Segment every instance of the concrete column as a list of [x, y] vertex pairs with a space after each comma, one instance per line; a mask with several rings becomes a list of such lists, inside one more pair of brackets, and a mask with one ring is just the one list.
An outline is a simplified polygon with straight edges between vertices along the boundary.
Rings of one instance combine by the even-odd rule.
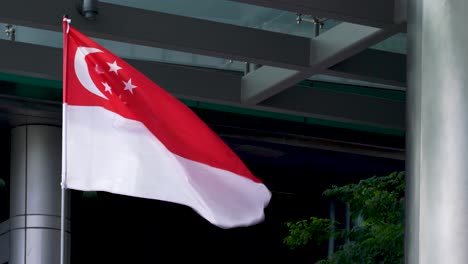
[[[61, 190], [60, 186], [61, 176], [61, 129], [58, 127], [42, 125], [24, 125], [12, 129], [11, 148], [11, 177], [10, 200], [10, 264], [58, 264], [60, 259], [60, 228]], [[69, 226], [68, 228], [67, 242], [69, 246]]]
[[407, 174], [406, 249], [405, 255], [406, 263], [417, 264], [448, 263], [453, 264], [468, 263], [468, 226], [466, 222], [468, 218], [468, 54], [467, 48], [468, 40], [468, 15], [468, 0], [408, 0], [408, 82], [407, 111], [408, 115], [407, 130]]

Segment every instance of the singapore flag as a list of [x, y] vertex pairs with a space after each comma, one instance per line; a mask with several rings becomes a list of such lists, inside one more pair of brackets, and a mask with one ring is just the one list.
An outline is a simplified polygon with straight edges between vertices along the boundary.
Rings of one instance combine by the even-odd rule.
[[253, 225], [264, 220], [264, 209], [270, 201], [271, 193], [260, 180], [256, 178], [228, 146], [186, 106], [124, 61], [79, 32], [64, 21], [64, 63], [63, 84], [64, 88], [63, 153], [63, 183], [66, 188], [89, 191], [104, 191], [124, 195], [154, 199], [180, 204], [190, 207], [211, 223], [222, 228], [228, 228]]

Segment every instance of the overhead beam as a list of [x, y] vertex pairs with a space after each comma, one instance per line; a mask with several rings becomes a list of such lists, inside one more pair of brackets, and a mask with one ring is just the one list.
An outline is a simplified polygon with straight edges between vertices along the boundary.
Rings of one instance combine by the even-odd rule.
[[406, 55], [378, 50], [372, 49], [367, 49], [329, 68], [320, 74], [322, 74], [362, 81], [401, 87], [401, 90], [405, 90], [406, 86]]
[[[170, 93], [180, 98], [197, 100], [203, 102], [207, 102], [279, 113], [289, 114], [355, 124], [369, 125], [383, 128], [404, 129], [405, 125], [404, 112], [404, 102], [395, 101], [362, 95], [296, 86], [257, 105], [246, 106], [241, 103], [240, 97], [241, 75], [237, 73], [183, 66], [164, 64], [155, 62], [131, 60], [125, 60], [152, 80], [162, 86]], [[57, 80], [61, 80], [62, 54], [60, 49], [22, 43], [0, 40], [0, 72]]]
[[316, 17], [322, 17], [347, 22], [376, 27], [387, 27], [394, 24], [397, 16], [401, 19], [401, 15], [399, 13], [399, 5], [396, 5], [394, 0], [355, 0], [351, 1], [347, 0], [329, 0], [325, 1], [321, 0], [230, 0], [232, 1], [241, 2], [256, 5], [285, 10], [297, 13], [312, 15]]
[[300, 147], [319, 149], [338, 152], [350, 153], [359, 155], [363, 155], [399, 160], [405, 160], [405, 153], [404, 149], [382, 147], [342, 141], [330, 140], [322, 138], [307, 137], [303, 137], [296, 135], [292, 135], [288, 137], [282, 136], [249, 135], [240, 135], [242, 136], [227, 134], [220, 134], [223, 138], [252, 140], [257, 142], [261, 142], [286, 145]]
[[295, 86], [273, 97], [272, 97], [258, 105], [259, 108], [270, 110], [281, 108], [283, 113], [302, 113], [309, 117], [331, 120], [348, 123], [355, 123], [358, 119], [360, 124], [365, 125], [376, 126], [383, 125], [387, 128], [398, 129], [404, 129], [405, 125], [405, 102], [356, 94], [333, 91], [325, 89], [316, 89], [309, 87], [299, 86]]
[[310, 65], [306, 70], [301, 71], [269, 66], [264, 66], [246, 75], [242, 80], [242, 102], [246, 104], [257, 104], [308, 78], [313, 75], [317, 74], [342, 61], [362, 51], [368, 47], [385, 39], [392, 35], [400, 29], [403, 25], [394, 26], [384, 29], [377, 28], [347, 23], [342, 23], [311, 40]]
[[302, 69], [309, 65], [309, 59], [310, 39], [301, 37], [222, 23], [152, 11], [105, 3], [99, 3], [99, 14], [95, 21], [88, 21], [78, 14], [76, 7], [76, 1], [50, 0], [37, 1], [23, 0], [5, 1], [0, 9], [0, 22], [62, 32], [61, 23], [63, 14], [68, 14], [72, 20], [72, 25], [88, 36], [161, 48], [251, 62], [264, 65], [270, 65], [285, 68]]

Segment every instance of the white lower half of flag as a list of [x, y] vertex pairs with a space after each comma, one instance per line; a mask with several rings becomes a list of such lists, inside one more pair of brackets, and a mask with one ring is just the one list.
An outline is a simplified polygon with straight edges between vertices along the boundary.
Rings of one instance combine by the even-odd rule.
[[266, 186], [226, 170], [216, 168], [178, 156], [167, 149], [141, 122], [127, 119], [115, 113], [101, 107], [79, 106], [64, 105], [67, 113], [66, 122], [67, 127], [65, 136], [66, 152], [65, 158], [66, 166], [66, 188], [88, 191], [104, 191], [119, 194], [166, 201], [189, 206], [210, 222], [220, 227], [227, 228], [252, 225], [262, 221], [264, 217], [264, 209], [270, 200], [271, 194]]

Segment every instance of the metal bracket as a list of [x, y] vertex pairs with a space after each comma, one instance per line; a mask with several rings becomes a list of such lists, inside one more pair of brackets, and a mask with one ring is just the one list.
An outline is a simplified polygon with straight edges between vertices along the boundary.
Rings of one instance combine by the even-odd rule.
[[303, 21], [313, 23], [315, 26], [315, 36], [318, 36], [320, 32], [320, 29], [322, 29], [326, 20], [329, 20], [326, 18], [320, 18], [314, 17], [310, 15], [304, 15], [300, 13], [297, 13], [296, 22], [297, 24], [301, 24]]
[[8, 24], [4, 27], [6, 27], [5, 32], [6, 36], [8, 37], [10, 41], [15, 41], [15, 30], [11, 24]]

